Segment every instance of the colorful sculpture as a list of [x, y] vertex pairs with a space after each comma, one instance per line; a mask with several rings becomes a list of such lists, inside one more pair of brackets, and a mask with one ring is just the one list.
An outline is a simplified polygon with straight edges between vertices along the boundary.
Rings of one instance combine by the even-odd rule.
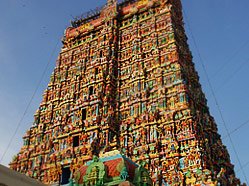
[[[88, 17], [73, 21], [72, 26], [66, 29], [63, 41], [63, 46], [59, 55], [47, 89], [45, 90], [41, 104], [35, 115], [35, 121], [24, 137], [24, 146], [10, 164], [10, 168], [36, 178], [47, 184], [66, 183], [76, 181], [90, 185], [102, 185], [107, 178], [103, 168], [104, 162], [94, 162], [86, 168], [81, 168], [84, 178], [75, 172], [83, 165], [95, 156], [118, 149], [135, 162], [145, 161], [154, 185], [199, 185], [203, 184], [216, 185], [240, 185], [240, 181], [236, 177], [226, 147], [222, 144], [215, 121], [210, 115], [206, 100], [201, 88], [198, 75], [193, 64], [183, 26], [181, 4], [180, 0], [127, 0], [118, 4], [116, 0], [109, 0], [102, 10]], [[123, 166], [119, 173], [119, 180], [127, 180], [131, 176], [129, 170]], [[147, 173], [142, 169], [138, 169], [140, 176], [137, 180], [150, 183]], [[133, 182], [136, 186], [139, 182]]]
[[94, 155], [93, 160], [88, 162], [77, 170], [74, 174], [70, 185], [109, 185], [128, 185], [128, 183], [138, 185], [136, 186], [141, 186], [145, 185], [152, 186], [152, 181], [149, 174], [148, 170], [144, 168], [144, 162], [139, 165], [133, 162], [125, 156], [120, 154], [118, 150], [114, 150], [107, 153], [102, 154], [99, 158]]

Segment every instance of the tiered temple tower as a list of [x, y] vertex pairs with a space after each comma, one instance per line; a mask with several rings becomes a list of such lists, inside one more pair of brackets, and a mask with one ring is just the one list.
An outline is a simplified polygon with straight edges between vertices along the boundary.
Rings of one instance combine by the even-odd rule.
[[101, 156], [102, 153], [117, 149], [136, 162], [146, 161], [155, 185], [198, 185], [203, 184], [240, 185], [239, 181], [235, 176], [229, 155], [218, 134], [216, 124], [207, 107], [207, 101], [201, 89], [198, 75], [194, 67], [183, 25], [182, 9], [180, 0], [126, 0], [120, 3], [115, 0], [109, 0], [103, 8], [91, 15], [73, 21], [71, 26], [66, 29], [61, 50], [53, 73], [39, 108], [35, 114], [35, 120], [33, 125], [23, 137], [24, 145], [10, 164], [11, 168], [47, 183], [67, 183], [70, 176], [82, 165], [91, 159], [93, 155]]

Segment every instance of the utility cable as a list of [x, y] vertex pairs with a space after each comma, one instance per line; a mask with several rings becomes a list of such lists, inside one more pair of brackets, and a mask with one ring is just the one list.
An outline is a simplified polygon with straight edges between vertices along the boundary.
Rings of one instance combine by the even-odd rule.
[[234, 61], [232, 59], [236, 56], [241, 52], [243, 48], [247, 46], [249, 42], [249, 40], [248, 40], [240, 46], [232, 55], [229, 59], [228, 57], [225, 64], [224, 64], [219, 68], [218, 69], [213, 75], [212, 77], [214, 78], [215, 77], [219, 74], [220, 70], [221, 71], [228, 65], [232, 62]]
[[220, 87], [219, 85], [219, 89], [218, 87], [217, 91], [221, 90], [222, 86], [223, 88], [225, 84], [226, 85], [230, 80], [234, 78], [234, 77], [242, 68], [244, 66], [249, 62], [249, 58], [241, 64], [230, 76], [225, 79], [221, 85]]
[[32, 102], [42, 82], [46, 73], [47, 72], [51, 62], [52, 58], [53, 57], [58, 45], [60, 40], [58, 40], [52, 52], [46, 65], [44, 70], [38, 83], [31, 97], [30, 101], [29, 101], [27, 106], [26, 107], [24, 112], [15, 129], [13, 135], [12, 135], [10, 140], [9, 143], [8, 143], [6, 148], [0, 160], [0, 162], [1, 164], [3, 160], [11, 145], [13, 141], [13, 140], [17, 133], [21, 125], [23, 120], [25, 117]]
[[244, 177], [247, 184], [248, 185], [247, 177], [246, 176], [243, 168], [237, 151], [230, 135], [229, 132], [228, 128], [220, 108], [218, 101], [215, 94], [208, 74], [199, 50], [192, 31], [190, 25], [188, 21], [188, 19], [187, 15], [183, 9], [183, 12], [185, 16], [187, 25], [189, 28], [190, 34], [193, 41], [195, 47], [203, 69], [209, 86], [212, 94], [214, 98], [214, 100], [220, 115], [222, 120], [222, 122], [225, 128], [229, 138], [231, 144], [234, 152], [236, 156], [237, 160], [239, 163], [239, 165]]
[[230, 137], [228, 136], [230, 135], [234, 133], [244, 126], [248, 124], [249, 124], [249, 120], [246, 121], [240, 125], [236, 128], [229, 132], [229, 134], [229, 135], [228, 135], [228, 134], [222, 139], [224, 139], [228, 137]]
[[[249, 160], [247, 163], [243, 165], [243, 168], [247, 167], [249, 164]], [[238, 169], [237, 172], [240, 172], [241, 170], [242, 169]]]

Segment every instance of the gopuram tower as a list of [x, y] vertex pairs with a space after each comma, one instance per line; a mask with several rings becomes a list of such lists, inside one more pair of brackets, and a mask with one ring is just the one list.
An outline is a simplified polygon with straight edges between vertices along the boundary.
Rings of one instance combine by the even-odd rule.
[[217, 126], [213, 118], [210, 114], [206, 99], [200, 85], [198, 76], [193, 63], [183, 25], [182, 7], [180, 0], [126, 0], [120, 3], [115, 0], [108, 0], [107, 4], [100, 10], [72, 22], [70, 27], [66, 29], [62, 42], [63, 46], [56, 62], [56, 66], [43, 96], [43, 100], [34, 116], [34, 123], [23, 137], [24, 145], [10, 164], [11, 168], [48, 184], [65, 184], [69, 178], [73, 179], [75, 171], [95, 156], [100, 156], [106, 152], [117, 150], [135, 162], [146, 162], [152, 178], [154, 185], [186, 186], [191, 185], [220, 185], [233, 186], [240, 185], [240, 181], [236, 177], [226, 148], [222, 143], [221, 138], [217, 131]]

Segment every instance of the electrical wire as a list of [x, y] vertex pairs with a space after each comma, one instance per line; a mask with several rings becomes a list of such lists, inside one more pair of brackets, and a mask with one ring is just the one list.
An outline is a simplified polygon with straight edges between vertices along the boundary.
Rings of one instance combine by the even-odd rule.
[[235, 76], [242, 68], [243, 67], [249, 62], [249, 58], [241, 64], [231, 75], [224, 80], [216, 91], [220, 91], [222, 87], [223, 87], [231, 80], [235, 77]]
[[212, 79], [218, 75], [222, 70], [232, 62], [233, 62], [234, 57], [238, 55], [242, 50], [242, 49], [248, 45], [249, 41], [248, 39], [247, 41], [240, 46], [232, 55], [231, 57], [227, 58], [226, 63], [225, 63], [219, 68], [218, 69], [212, 76]]
[[[248, 120], [244, 122], [236, 128], [229, 132], [229, 136], [230, 135], [234, 133], [244, 126], [248, 124], [249, 124], [249, 120]], [[224, 139], [228, 137], [228, 133], [226, 136], [221, 139]]]
[[29, 100], [28, 104], [25, 109], [23, 114], [16, 127], [12, 136], [7, 145], [7, 147], [6, 147], [0, 160], [0, 162], [1, 164], [3, 160], [11, 145], [13, 141], [13, 140], [17, 133], [21, 125], [23, 120], [25, 117], [32, 102], [42, 82], [50, 65], [52, 58], [53, 57], [58, 45], [60, 40], [58, 40], [52, 52], [46, 65], [44, 70], [38, 83], [32, 95], [30, 100]]
[[[249, 161], [243, 165], [243, 168], [247, 167], [249, 165]], [[242, 169], [238, 169], [237, 172], [240, 172], [241, 170]]]
[[210, 88], [211, 92], [218, 110], [221, 117], [222, 122], [224, 126], [228, 136], [234, 152], [236, 156], [236, 158], [239, 163], [239, 165], [244, 177], [247, 184], [248, 185], [247, 177], [246, 176], [240, 160], [239, 156], [232, 139], [229, 133], [229, 131], [220, 107], [217, 99], [212, 85], [208, 74], [202, 58], [200, 54], [200, 52], [197, 46], [197, 44], [192, 31], [189, 23], [187, 14], [185, 12], [183, 8], [183, 12], [185, 16], [187, 25], [189, 28], [190, 34], [197, 52], [199, 58], [206, 77], [207, 79], [208, 84]]

